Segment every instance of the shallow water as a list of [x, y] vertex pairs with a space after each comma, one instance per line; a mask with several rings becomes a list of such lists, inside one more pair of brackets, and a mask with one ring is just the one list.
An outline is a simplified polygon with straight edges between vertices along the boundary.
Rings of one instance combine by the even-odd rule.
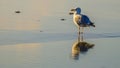
[[[70, 0], [68, 1], [60, 0], [61, 1], [52, 0], [48, 1], [42, 0], [0, 0], [0, 25], [0, 68], [79, 68], [77, 67], [86, 68], [120, 68], [119, 62], [120, 64], [120, 54], [119, 52], [120, 48], [119, 44], [120, 36], [119, 26], [120, 16], [119, 11], [120, 13], [119, 5], [120, 7], [120, 1], [118, 0], [113, 0], [115, 1], [109, 0], [104, 0], [96, 1], [92, 0], [78, 1], [74, 1]], [[95, 45], [93, 48], [88, 50], [87, 52], [83, 53], [80, 52], [77, 61], [72, 55], [72, 48], [78, 39], [77, 31], [77, 27], [73, 24], [72, 20], [72, 16], [68, 14], [71, 8], [75, 8], [77, 7], [81, 7], [82, 9], [82, 13], [87, 14], [93, 22], [95, 22], [96, 27], [94, 28], [86, 28], [85, 31], [84, 37], [84, 41]], [[21, 11], [21, 13], [15, 13], [15, 11]], [[62, 22], [61, 19], [66, 19]]]

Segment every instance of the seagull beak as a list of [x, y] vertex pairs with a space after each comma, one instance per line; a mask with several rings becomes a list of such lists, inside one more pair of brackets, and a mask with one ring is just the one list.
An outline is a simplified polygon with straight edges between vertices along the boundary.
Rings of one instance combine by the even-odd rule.
[[76, 11], [76, 9], [71, 9], [71, 11]]
[[73, 15], [76, 10], [77, 9], [71, 9], [71, 12], [69, 12], [69, 15]]
[[69, 12], [69, 15], [73, 15], [74, 13], [73, 12]]

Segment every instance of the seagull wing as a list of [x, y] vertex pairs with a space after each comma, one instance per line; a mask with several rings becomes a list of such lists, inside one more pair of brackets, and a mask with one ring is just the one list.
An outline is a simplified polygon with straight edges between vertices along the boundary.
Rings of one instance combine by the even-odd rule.
[[84, 15], [82, 15], [81, 19], [81, 23], [83, 23], [89, 25], [91, 22], [88, 16]]

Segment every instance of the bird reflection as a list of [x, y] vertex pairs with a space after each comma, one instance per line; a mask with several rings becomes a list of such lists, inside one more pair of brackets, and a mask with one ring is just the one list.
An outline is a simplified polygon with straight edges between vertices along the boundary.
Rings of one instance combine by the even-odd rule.
[[89, 43], [83, 40], [83, 35], [79, 36], [81, 35], [79, 33], [77, 41], [73, 44], [72, 49], [72, 58], [76, 60], [80, 59], [79, 58], [79, 54], [82, 53], [86, 53], [88, 50], [89, 49], [95, 46], [94, 45], [94, 44]]

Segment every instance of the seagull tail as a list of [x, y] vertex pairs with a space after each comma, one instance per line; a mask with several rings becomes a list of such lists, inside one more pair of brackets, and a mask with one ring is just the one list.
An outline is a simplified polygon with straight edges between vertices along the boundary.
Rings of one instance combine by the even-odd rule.
[[92, 21], [90, 24], [90, 26], [95, 27], [95, 25]]

